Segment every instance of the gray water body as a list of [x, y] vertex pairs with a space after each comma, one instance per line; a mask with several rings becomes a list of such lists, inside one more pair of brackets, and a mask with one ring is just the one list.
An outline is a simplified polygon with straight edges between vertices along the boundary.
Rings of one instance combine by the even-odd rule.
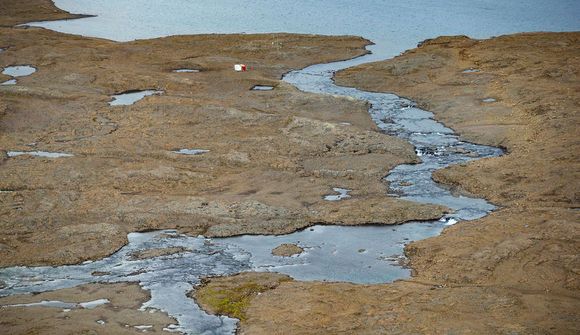
[[324, 196], [323, 200], [330, 201], [339, 201], [345, 199], [350, 198], [350, 195], [347, 194], [352, 190], [341, 188], [333, 188], [333, 191], [339, 193], [337, 194], [333, 194]]
[[[400, 265], [405, 244], [437, 235], [448, 225], [463, 220], [482, 217], [495, 208], [484, 200], [455, 196], [431, 180], [431, 173], [437, 169], [478, 158], [500, 155], [500, 149], [463, 142], [448, 128], [432, 119], [433, 115], [414, 106], [413, 102], [391, 94], [373, 93], [335, 85], [332, 79], [334, 71], [364, 60], [364, 56], [356, 60], [312, 66], [302, 70], [288, 73], [283, 79], [304, 91], [365, 100], [372, 104], [369, 113], [380, 129], [387, 133], [406, 139], [413, 144], [421, 155], [422, 164], [398, 165], [387, 178], [399, 197], [422, 202], [442, 204], [457, 210], [441, 219], [428, 222], [412, 222], [397, 226], [316, 226], [287, 235], [275, 236], [244, 236], [208, 239], [203, 237], [189, 237], [170, 230], [155, 232], [129, 234], [129, 244], [111, 256], [101, 260], [78, 265], [55, 267], [14, 267], [0, 270], [0, 279], [4, 284], [0, 296], [47, 291], [71, 287], [89, 283], [137, 282], [151, 293], [151, 300], [145, 303], [141, 309], [152, 308], [162, 310], [177, 319], [178, 324], [167, 330], [193, 334], [233, 334], [238, 321], [227, 317], [207, 315], [185, 294], [204, 277], [235, 274], [246, 271], [269, 271], [287, 274], [298, 280], [341, 281], [357, 283], [385, 283], [410, 276], [410, 270]], [[182, 247], [185, 252], [148, 259], [134, 259], [133, 252], [170, 247]], [[272, 249], [283, 243], [297, 244], [305, 250], [302, 254], [291, 257], [278, 257], [271, 254]], [[349, 201], [348, 190], [337, 187], [333, 189], [338, 195], [330, 194], [327, 200]]]
[[4, 82], [0, 83], [0, 85], [16, 85], [17, 81], [15, 77], [19, 77], [28, 76], [36, 72], [36, 68], [28, 65], [19, 65], [15, 66], [10, 66], [6, 67], [2, 70], [2, 74], [8, 75], [12, 77], [13, 77], [13, 78]]
[[131, 105], [142, 99], [147, 96], [163, 94], [163, 91], [153, 90], [144, 90], [142, 91], [135, 91], [117, 94], [112, 96], [112, 101], [109, 102], [109, 105], [114, 106], [122, 106]]
[[512, 0], [508, 1], [492, 0], [371, 0], [360, 1], [344, 0], [301, 1], [278, 1], [258, 0], [243, 2], [235, 0], [183, 0], [161, 1], [139, 0], [55, 0], [56, 6], [73, 13], [97, 15], [94, 17], [72, 20], [32, 23], [31, 25], [44, 27], [61, 32], [125, 41], [183, 34], [224, 33], [261, 33], [284, 32], [331, 35], [358, 35], [372, 40], [376, 45], [370, 48], [375, 55], [366, 61], [388, 58], [414, 47], [420, 41], [442, 35], [466, 35], [476, 38], [482, 38], [524, 31], [580, 31], [580, 2], [576, 0]]
[[178, 73], [198, 73], [201, 71], [197, 69], [189, 69], [184, 68], [180, 69], [176, 69], [171, 72]]
[[17, 80], [15, 79], [11, 79], [9, 80], [8, 80], [4, 82], [0, 83], [0, 85], [15, 85], [17, 84]]
[[[344, 96], [368, 101], [372, 106], [369, 113], [383, 132], [405, 139], [414, 145], [422, 163], [398, 166], [386, 177], [390, 184], [390, 195], [414, 201], [446, 205], [456, 211], [436, 221], [407, 223], [397, 226], [366, 226], [362, 227], [316, 226], [291, 234], [280, 236], [243, 236], [219, 239], [185, 236], [173, 231], [165, 231], [129, 234], [129, 244], [108, 258], [78, 265], [55, 267], [14, 267], [0, 270], [0, 279], [5, 285], [0, 291], [0, 296], [47, 291], [93, 283], [136, 282], [151, 293], [151, 299], [141, 309], [159, 309], [176, 318], [179, 324], [168, 327], [167, 331], [179, 331], [190, 334], [230, 334], [235, 331], [236, 319], [205, 314], [186, 294], [202, 277], [233, 274], [245, 271], [274, 271], [288, 274], [299, 280], [347, 281], [357, 283], [383, 283], [410, 276], [409, 270], [399, 265], [404, 246], [409, 242], [437, 235], [448, 225], [486, 215], [494, 206], [481, 199], [457, 196], [436, 184], [431, 177], [433, 170], [475, 159], [500, 155], [500, 149], [463, 142], [448, 128], [434, 120], [431, 113], [417, 108], [414, 103], [391, 94], [372, 93], [335, 85], [331, 78], [335, 71], [362, 63], [390, 57], [415, 46], [417, 42], [440, 35], [466, 34], [478, 38], [523, 31], [553, 31], [580, 30], [578, 1], [490, 1], [369, 0], [363, 3], [347, 1], [268, 2], [261, 0], [241, 4], [236, 1], [197, 1], [179, 0], [155, 3], [144, 0], [55, 0], [58, 7], [74, 12], [99, 15], [91, 18], [33, 24], [58, 31], [123, 41], [181, 34], [212, 33], [255, 33], [284, 32], [362, 35], [378, 44], [369, 48], [374, 54], [349, 61], [317, 65], [287, 74], [284, 80], [307, 92]], [[134, 251], [183, 246], [187, 251], [171, 255], [141, 260], [131, 257]], [[271, 256], [271, 249], [283, 243], [294, 243], [305, 249], [304, 253], [291, 257]]]
[[8, 75], [14, 77], [18, 77], [27, 76], [32, 74], [36, 72], [36, 68], [28, 65], [19, 65], [17, 66], [9, 66], [4, 68], [2, 72], [2, 74]]
[[15, 157], [25, 155], [40, 157], [49, 158], [54, 158], [73, 157], [74, 155], [66, 153], [53, 152], [39, 151], [8, 151], [7, 154], [8, 157]]

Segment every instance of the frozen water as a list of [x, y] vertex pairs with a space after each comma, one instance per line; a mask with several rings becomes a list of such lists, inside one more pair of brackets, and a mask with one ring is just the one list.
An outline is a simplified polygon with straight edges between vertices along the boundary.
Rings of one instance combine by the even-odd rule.
[[198, 155], [203, 154], [209, 152], [209, 150], [199, 149], [180, 149], [172, 152], [185, 155]]
[[270, 91], [274, 89], [274, 87], [273, 86], [261, 85], [255, 85], [252, 89], [252, 90], [259, 91]]
[[97, 307], [111, 302], [107, 299], [99, 299], [97, 300], [87, 302], [79, 303], [79, 304], [82, 308], [89, 309], [93, 309]]
[[16, 304], [8, 305], [1, 305], [1, 307], [52, 307], [68, 309], [68, 310], [77, 308], [92, 309], [111, 302], [107, 299], [98, 299], [98, 300], [86, 302], [78, 303], [68, 303], [60, 301], [43, 301], [35, 303]]
[[200, 72], [200, 70], [194, 69], [188, 69], [182, 68], [184, 69], [177, 69], [172, 71], [172, 72], [179, 73], [196, 73]]
[[40, 157], [53, 158], [72, 157], [73, 155], [72, 154], [64, 153], [53, 152], [39, 151], [8, 151], [7, 153], [8, 157], [14, 157], [23, 155], [27, 155]]
[[7, 81], [1, 83], [0, 85], [16, 85], [17, 81], [16, 79], [11, 79]]
[[337, 195], [328, 195], [324, 196], [324, 200], [331, 201], [338, 201], [343, 199], [350, 198], [350, 195], [348, 195], [348, 192], [352, 191], [351, 190], [340, 188], [333, 188], [334, 191], [340, 193]]

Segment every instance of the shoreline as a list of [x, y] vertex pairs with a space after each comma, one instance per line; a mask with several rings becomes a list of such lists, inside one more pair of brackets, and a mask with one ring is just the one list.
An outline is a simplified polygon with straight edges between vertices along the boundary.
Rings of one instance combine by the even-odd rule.
[[[479, 227], [490, 221], [497, 227], [502, 220], [516, 226], [527, 208], [518, 206], [515, 210], [503, 208], [476, 222], [466, 222], [445, 230], [445, 234], [415, 243], [408, 250], [410, 258], [416, 262], [413, 266], [418, 272], [414, 278], [387, 285], [355, 285], [340, 283], [304, 283], [298, 282], [284, 283], [272, 290], [255, 297], [248, 308], [249, 317], [242, 327], [242, 333], [267, 333], [273, 325], [268, 323], [270, 315], [278, 315], [276, 327], [292, 333], [309, 333], [308, 328], [301, 328], [304, 322], [313, 330], [320, 329], [336, 329], [366, 331], [385, 329], [404, 331], [463, 330], [473, 328], [482, 332], [501, 329], [515, 330], [546, 329], [555, 326], [564, 331], [577, 316], [569, 308], [577, 305], [578, 295], [560, 287], [560, 281], [547, 288], [542, 287], [543, 280], [537, 279], [533, 282], [521, 284], [522, 275], [518, 273], [502, 284], [494, 271], [491, 275], [478, 273], [488, 271], [487, 267], [494, 267], [493, 257], [504, 257], [509, 266], [516, 266], [520, 260], [513, 260], [512, 249], [521, 252], [534, 247], [521, 240], [515, 240], [514, 247], [499, 244], [490, 249], [486, 244], [494, 238], [502, 238], [501, 234], [488, 237], [480, 236], [490, 227]], [[457, 179], [465, 175], [465, 169], [481, 168], [481, 163], [474, 162], [462, 167], [451, 168], [437, 174], [436, 178], [449, 184], [453, 187], [465, 188], [478, 194], [479, 187]], [[530, 221], [529, 225], [542, 225], [541, 220], [547, 220], [550, 228], [557, 228], [556, 223], [550, 223], [550, 215], [559, 220], [570, 220], [578, 216], [573, 213], [565, 215], [550, 207], [546, 210], [532, 207], [532, 213], [539, 214], [537, 221]], [[553, 306], [565, 319], [563, 325], [553, 325], [555, 317], [547, 319], [542, 309], [546, 306]], [[482, 243], [486, 254], [475, 254], [468, 243]], [[366, 309], [363, 318], [359, 312], [344, 305], [343, 301], [353, 301], [354, 306]], [[450, 309], [439, 309], [438, 304], [430, 301], [443, 301], [450, 307], [452, 318], [446, 319]], [[432, 285], [417, 290], [415, 279], [432, 282]], [[311, 311], [305, 315], [294, 303], [309, 304]], [[273, 73], [277, 73], [275, 69], [261, 77], [252, 78], [248, 84], [271, 77]], [[458, 250], [454, 255], [449, 253], [448, 239], [457, 244]], [[376, 301], [376, 295], [398, 297], [394, 303], [390, 300]], [[510, 238], [516, 234], [528, 234], [523, 227], [518, 227], [519, 231], [508, 231]], [[154, 112], [156, 107], [149, 108], [147, 99], [147, 111], [138, 117], [150, 122], [143, 114]], [[316, 313], [325, 315], [329, 320], [313, 320]], [[525, 314], [522, 309], [538, 309], [536, 314]], [[477, 315], [482, 307], [486, 312], [482, 321]], [[253, 115], [241, 114], [247, 120], [254, 122]], [[546, 297], [530, 297], [547, 290]], [[324, 304], [334, 300], [332, 312]], [[472, 171], [467, 175], [472, 181], [478, 174]], [[201, 207], [207, 206], [203, 200], [195, 199]], [[516, 286], [524, 286], [525, 292], [517, 292]], [[540, 325], [544, 328], [526, 328], [530, 321], [534, 327]], [[243, 188], [240, 193], [254, 191], [250, 188]], [[552, 238], [560, 238], [562, 234], [559, 230]], [[149, 40], [139, 40], [136, 44], [153, 42]], [[210, 102], [217, 98], [209, 93]], [[370, 325], [365, 325], [361, 320], [371, 321]], [[384, 318], [390, 322], [381, 322], [376, 319]], [[499, 269], [499, 274], [505, 273], [507, 269]], [[170, 227], [158, 224], [158, 229]], [[234, 104], [234, 108], [239, 112], [241, 108]], [[234, 159], [234, 164], [245, 163]], [[469, 299], [482, 300], [479, 304]], [[163, 155], [160, 150], [153, 155]], [[344, 109], [353, 108], [349, 103]], [[414, 321], [406, 325], [410, 317]], [[153, 96], [152, 103], [159, 101]], [[552, 260], [548, 259], [547, 263], [551, 266]], [[547, 269], [540, 264], [541, 271]], [[576, 287], [573, 280], [569, 285]], [[456, 267], [460, 270], [448, 271]], [[569, 244], [563, 250], [569, 250]], [[567, 232], [574, 234], [573, 229]], [[531, 253], [532, 262], [535, 256]], [[494, 326], [485, 325], [491, 322]]]
[[[385, 183], [382, 179], [392, 166], [417, 159], [407, 142], [377, 133], [363, 103], [339, 98], [317, 96], [297, 91], [281, 81], [274, 93], [255, 93], [249, 90], [254, 85], [275, 80], [295, 68], [361, 56], [369, 52], [363, 48], [371, 42], [359, 37], [325, 37], [287, 34], [178, 36], [122, 43], [58, 33], [43, 29], [4, 29], [5, 46], [17, 45], [2, 53], [3, 65], [18, 63], [35, 65], [38, 71], [12, 87], [0, 87], [6, 102], [0, 109], [10, 130], [0, 140], [5, 150], [30, 151], [23, 143], [34, 143], [32, 150], [67, 152], [75, 155], [64, 159], [43, 160], [24, 157], [3, 158], [3, 182], [0, 189], [16, 191], [2, 194], [6, 204], [17, 203], [18, 212], [5, 205], [6, 225], [12, 226], [3, 250], [3, 266], [73, 264], [109, 255], [126, 244], [126, 234], [133, 231], [176, 229], [186, 234], [216, 237], [249, 234], [285, 234], [316, 224], [396, 224], [416, 220], [436, 219], [444, 214], [445, 208], [383, 198]], [[132, 106], [106, 108], [107, 95], [141, 88], [150, 87], [165, 91], [161, 96], [150, 96]], [[345, 203], [328, 203], [321, 198], [337, 186], [354, 189], [354, 198]], [[180, 145], [206, 147], [209, 153], [188, 159], [169, 153]], [[241, 74], [232, 73], [228, 68], [239, 59], [255, 60], [256, 70]], [[272, 38], [290, 45], [282, 52], [266, 48]], [[199, 74], [172, 74], [169, 68], [203, 68]], [[27, 247], [31, 242], [52, 250], [41, 255]], [[132, 146], [144, 131], [152, 134], [138, 149]], [[211, 141], [213, 136], [226, 132], [233, 126], [234, 136]], [[206, 120], [225, 127], [208, 129], [200, 127]], [[18, 110], [32, 113], [27, 119], [18, 119]], [[250, 129], [264, 135], [248, 137]], [[42, 202], [49, 206], [41, 211], [35, 210]], [[258, 152], [265, 146], [271, 153], [266, 155]], [[135, 122], [145, 122], [147, 127], [140, 129]], [[66, 173], [79, 176], [70, 181]], [[170, 57], [162, 50], [174, 50]], [[318, 137], [308, 144], [311, 134]], [[84, 106], [79, 106], [78, 99], [84, 99]], [[298, 50], [291, 46], [303, 42]], [[175, 135], [169, 139], [162, 131]], [[53, 55], [44, 60], [42, 54]]]

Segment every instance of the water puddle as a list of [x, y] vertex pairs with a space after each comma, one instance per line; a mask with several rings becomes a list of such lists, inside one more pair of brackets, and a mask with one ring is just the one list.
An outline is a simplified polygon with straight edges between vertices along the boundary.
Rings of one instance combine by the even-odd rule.
[[102, 305], [110, 303], [109, 299], [99, 299], [97, 300], [79, 303], [68, 303], [60, 301], [43, 301], [35, 303], [16, 304], [6, 305], [0, 305], [0, 307], [6, 308], [13, 307], [47, 307], [60, 308], [68, 310], [75, 309], [93, 309]]
[[273, 86], [261, 85], [256, 85], [252, 87], [251, 90], [256, 91], [270, 91], [274, 89], [274, 87]]
[[182, 68], [180, 69], [176, 69], [171, 72], [178, 73], [198, 73], [201, 71], [197, 69], [192, 69]]
[[132, 326], [138, 330], [140, 330], [144, 332], [148, 330], [153, 328], [153, 326], [151, 325], [139, 325], [135, 326]]
[[481, 102], [488, 103], [492, 103], [498, 101], [494, 98], [486, 98], [481, 100], [483, 101]]
[[461, 72], [463, 73], [477, 73], [481, 71], [479, 69], [469, 68], [470, 69], [466, 69]]
[[[427, 222], [413, 222], [397, 226], [316, 226], [284, 236], [245, 236], [209, 239], [202, 237], [188, 237], [171, 230], [128, 234], [129, 243], [110, 257], [78, 265], [54, 267], [13, 267], [0, 270], [0, 280], [7, 284], [0, 291], [0, 296], [48, 291], [90, 283], [139, 282], [142, 287], [151, 292], [151, 299], [142, 306], [141, 310], [156, 309], [165, 311], [177, 320], [179, 324], [166, 327], [164, 331], [198, 334], [231, 334], [235, 332], [237, 320], [222, 316], [207, 315], [187, 294], [195, 284], [199, 284], [202, 277], [234, 274], [245, 271], [273, 271], [287, 274], [299, 280], [342, 281], [358, 283], [385, 283], [410, 276], [410, 271], [400, 265], [404, 247], [409, 242], [438, 235], [446, 226], [465, 220], [480, 218], [495, 208], [484, 200], [454, 195], [431, 179], [432, 172], [450, 165], [466, 162], [478, 158], [498, 156], [502, 153], [500, 149], [460, 141], [452, 130], [435, 121], [432, 113], [417, 108], [413, 102], [391, 94], [373, 93], [335, 85], [332, 79], [334, 71], [364, 62], [364, 57], [350, 61], [317, 65], [287, 74], [283, 79], [303, 91], [347, 97], [367, 101], [371, 106], [368, 112], [381, 130], [411, 142], [420, 156], [422, 163], [396, 166], [386, 178], [390, 183], [390, 195], [419, 202], [445, 205], [456, 211], [441, 219]], [[305, 250], [295, 257], [279, 257], [272, 255], [272, 250], [282, 244], [294, 244]], [[147, 258], [132, 257], [138, 253], [143, 254], [148, 250], [169, 248], [178, 252]], [[349, 197], [347, 189], [333, 188], [339, 194], [325, 196], [325, 200], [336, 201]], [[181, 149], [173, 152], [181, 154], [200, 154], [201, 149]]]
[[18, 66], [10, 66], [3, 69], [2, 74], [8, 75], [14, 77], [19, 77], [28, 76], [36, 72], [36, 68], [28, 65], [20, 65]]
[[37, 151], [8, 151], [7, 153], [8, 157], [16, 157], [18, 156], [27, 155], [39, 157], [52, 158], [73, 157], [74, 155], [66, 153], [53, 152]]
[[10, 79], [10, 80], [0, 83], [0, 85], [16, 85], [17, 81], [16, 79]]
[[171, 152], [184, 155], [200, 155], [209, 152], [209, 150], [199, 149], [179, 149]]
[[333, 188], [333, 191], [340, 193], [337, 195], [328, 195], [324, 196], [324, 200], [331, 201], [338, 201], [343, 199], [350, 198], [350, 195], [348, 195], [348, 192], [352, 191], [351, 190], [340, 188]]
[[[151, 300], [144, 304], [141, 310], [152, 308], [166, 311], [180, 322], [174, 330], [205, 334], [230, 334], [235, 328], [236, 320], [225, 317], [212, 316], [205, 313], [186, 295], [193, 285], [200, 283], [201, 278], [208, 276], [229, 275], [245, 271], [273, 271], [287, 274], [299, 280], [345, 281], [359, 283], [382, 283], [409, 276], [409, 270], [401, 267], [393, 260], [402, 257], [402, 247], [411, 241], [422, 239], [432, 235], [433, 230], [441, 231], [445, 223], [436, 221], [428, 223], [417, 222], [393, 227], [375, 226], [352, 227], [334, 226], [315, 226], [292, 234], [279, 236], [245, 236], [212, 239], [182, 235], [173, 230], [129, 234], [127, 245], [111, 256], [100, 260], [77, 265], [54, 267], [21, 267], [5, 268], [0, 271], [0, 279], [7, 285], [0, 291], [1, 295], [41, 292], [76, 286], [97, 281], [93, 273], [99, 273], [98, 282], [103, 283], [128, 282], [139, 282], [143, 288], [151, 291]], [[270, 251], [283, 243], [299, 245], [305, 251], [296, 257], [275, 257]], [[143, 259], [133, 257], [134, 254], [146, 250], [169, 247], [185, 251], [179, 253]], [[77, 304], [61, 303], [43, 303], [42, 306], [65, 308], [93, 308], [109, 301], [101, 300]]]
[[157, 90], [144, 90], [140, 91], [130, 91], [111, 96], [113, 100], [109, 102], [109, 105], [114, 106], [122, 106], [131, 105], [147, 96], [155, 95], [159, 95], [163, 93], [163, 91]]

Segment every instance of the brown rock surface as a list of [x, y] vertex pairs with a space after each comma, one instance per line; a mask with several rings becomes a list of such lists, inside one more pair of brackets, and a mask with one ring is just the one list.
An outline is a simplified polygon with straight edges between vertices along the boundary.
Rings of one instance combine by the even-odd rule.
[[[388, 61], [363, 65], [338, 73], [337, 83], [369, 90], [395, 92], [417, 101], [469, 140], [503, 146], [509, 151], [506, 156], [455, 166], [437, 173], [436, 178], [454, 187], [487, 197], [504, 208], [480, 220], [460, 223], [448, 228], [440, 236], [413, 243], [405, 249], [415, 273], [413, 279], [386, 285], [365, 285], [289, 282], [256, 297], [246, 309], [246, 318], [241, 325], [241, 334], [574, 334], [580, 333], [580, 255], [580, 236], [578, 206], [578, 125], [580, 50], [580, 33], [538, 33], [513, 35], [478, 41], [462, 37], [442, 37], [426, 42], [420, 47]], [[494, 97], [498, 102], [482, 103], [486, 97]], [[479, 72], [463, 73], [468, 68], [480, 69]]]
[[0, 3], [0, 27], [9, 27], [34, 21], [45, 20], [53, 20], [72, 19], [86, 16], [83, 15], [77, 15], [66, 12], [54, 6], [53, 2], [49, 0], [28, 0], [24, 1], [18, 0], [2, 0]]
[[289, 257], [294, 255], [301, 254], [304, 250], [304, 249], [294, 244], [289, 244], [285, 243], [280, 245], [272, 250], [272, 254], [276, 256], [285, 257]]
[[[77, 287], [32, 295], [20, 295], [0, 298], [0, 332], [4, 334], [18, 335], [39, 334], [53, 335], [84, 334], [131, 334], [142, 333], [133, 326], [153, 326], [147, 329], [147, 333], [164, 334], [163, 328], [177, 322], [160, 311], [152, 312], [139, 310], [142, 304], [149, 299], [148, 293], [140, 288], [138, 284], [91, 284]], [[65, 311], [61, 308], [40, 306], [28, 307], [3, 307], [6, 305], [35, 303], [43, 301], [60, 301], [68, 303], [78, 303], [94, 301], [107, 298], [110, 302], [99, 306], [93, 309], [75, 308]]]
[[[412, 147], [404, 141], [378, 133], [363, 103], [346, 99], [303, 93], [279, 80], [284, 72], [311, 64], [355, 57], [365, 53], [364, 46], [370, 42], [358, 37], [328, 37], [286, 34], [177, 36], [124, 43], [57, 33], [45, 29], [5, 27], [16, 23], [4, 17], [0, 31], [0, 46], [9, 48], [0, 54], [0, 66], [30, 64], [39, 70], [31, 76], [19, 77], [17, 85], [0, 87], [0, 228], [3, 232], [0, 248], [0, 266], [75, 263], [108, 255], [126, 243], [126, 232], [173, 228], [185, 233], [225, 236], [247, 233], [260, 234], [288, 233], [315, 223], [363, 224], [368, 223], [394, 224], [414, 219], [428, 219], [440, 216], [445, 209], [435, 206], [424, 206], [385, 197], [386, 185], [381, 178], [395, 165], [416, 160]], [[114, 93], [146, 89], [162, 90], [164, 94], [147, 97], [131, 106], [108, 106]], [[8, 158], [5, 152], [35, 150], [71, 153], [73, 157], [55, 159], [26, 156]], [[24, 10], [20, 1], [3, 3], [27, 20], [42, 20], [46, 13], [34, 7]], [[322, 200], [334, 187], [346, 187], [353, 190], [351, 199], [336, 204]], [[173, 152], [183, 148], [210, 150], [202, 155], [188, 156]], [[276, 90], [263, 92], [249, 90], [256, 84], [274, 85]], [[250, 67], [248, 72], [233, 72], [233, 64], [244, 62]], [[200, 68], [200, 73], [173, 73], [178, 68]], [[9, 76], [0, 75], [1, 82]]]

